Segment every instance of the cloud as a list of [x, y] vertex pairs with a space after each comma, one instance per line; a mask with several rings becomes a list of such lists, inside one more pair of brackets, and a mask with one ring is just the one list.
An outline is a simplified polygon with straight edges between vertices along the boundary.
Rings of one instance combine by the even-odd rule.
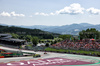
[[55, 15], [55, 14], [51, 12], [52, 13], [46, 14], [48, 13], [42, 13], [36, 12], [35, 15], [39, 15], [46, 16]]
[[12, 15], [7, 12], [2, 12], [0, 15], [1, 16], [5, 16], [10, 17]]
[[46, 13], [42, 13], [36, 12], [35, 15], [39, 15], [48, 16], [50, 15]]
[[64, 7], [64, 8], [57, 11], [55, 11], [55, 13], [52, 12], [48, 14], [46, 13], [42, 13], [36, 12], [35, 15], [39, 15], [48, 16], [52, 15], [65, 14], [75, 15], [78, 14], [83, 14], [84, 12], [82, 11], [86, 10], [82, 7], [81, 6], [81, 5], [77, 3], [74, 3], [69, 6]]
[[17, 14], [14, 12], [9, 13], [13, 16], [24, 17], [26, 15], [22, 14]]
[[36, 11], [35, 15], [39, 15], [38, 11], [37, 13]]
[[56, 14], [68, 14], [72, 15], [79, 14], [83, 14], [84, 12], [82, 11], [86, 10], [82, 7], [81, 6], [81, 5], [77, 3], [74, 3], [69, 6], [67, 6], [60, 10], [56, 11]]
[[40, 13], [40, 15], [47, 16], [49, 16], [49, 14], [45, 13]]
[[49, 15], [55, 15], [55, 14], [51, 12]]
[[14, 11], [10, 13], [6, 12], [2, 12], [0, 15], [1, 16], [5, 16], [9, 17], [13, 16], [18, 17], [24, 17], [26, 15], [22, 14], [16, 14]]
[[40, 12], [42, 13], [37, 12], [33, 15], [39, 15], [46, 16], [55, 15], [55, 13], [52, 13], [52, 12], [48, 14], [46, 13]]
[[90, 13], [90, 14], [99, 15], [100, 13], [100, 9], [96, 9], [92, 7], [86, 10], [86, 11]]

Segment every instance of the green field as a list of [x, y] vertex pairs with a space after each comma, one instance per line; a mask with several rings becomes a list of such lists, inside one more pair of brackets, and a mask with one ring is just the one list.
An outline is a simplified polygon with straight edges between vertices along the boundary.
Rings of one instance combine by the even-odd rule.
[[64, 49], [60, 49], [50, 48], [46, 48], [45, 51], [46, 51], [59, 52], [72, 53], [79, 54], [92, 55], [99, 55], [100, 57], [100, 52], [98, 51], [90, 51], [78, 50], [72, 50], [66, 49], [68, 50]]

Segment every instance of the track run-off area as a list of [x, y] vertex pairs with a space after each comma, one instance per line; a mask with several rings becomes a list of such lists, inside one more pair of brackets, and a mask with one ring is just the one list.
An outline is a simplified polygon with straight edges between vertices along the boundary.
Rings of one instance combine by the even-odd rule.
[[[44, 52], [36, 52], [28, 50], [21, 50], [21, 51], [22, 52], [26, 52], [39, 54], [42, 56], [38, 58], [33, 58], [32, 56], [24, 57], [16, 57], [4, 58], [0, 58], [0, 66], [53, 66], [51, 65], [56, 66], [100, 66], [100, 57], [89, 56], [81, 55], [69, 54], [65, 53], [61, 53], [47, 52], [47, 54], [44, 54]], [[19, 49], [15, 49], [6, 47], [0, 47], [1, 49], [15, 51], [20, 51], [20, 50]]]

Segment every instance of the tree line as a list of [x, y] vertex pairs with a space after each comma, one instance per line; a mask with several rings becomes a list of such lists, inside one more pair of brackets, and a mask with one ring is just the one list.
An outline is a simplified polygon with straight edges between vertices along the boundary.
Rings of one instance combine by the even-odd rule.
[[91, 38], [96, 39], [100, 39], [100, 32], [94, 28], [89, 29], [83, 30], [78, 33], [80, 34], [75, 37], [72, 35], [67, 35], [69, 34], [65, 35], [67, 34], [63, 35], [59, 35], [59, 38], [62, 38], [64, 40], [76, 40], [89, 39], [93, 39]]
[[47, 32], [45, 31], [43, 31], [39, 29], [31, 29], [18, 27], [12, 26], [8, 27], [10, 26], [4, 26], [0, 25], [0, 33], [12, 33], [16, 34], [20, 36], [19, 38], [20, 38], [26, 35], [37, 36], [38, 38], [45, 39], [52, 39], [56, 36], [61, 34]]
[[91, 38], [96, 39], [100, 39], [100, 32], [94, 28], [90, 28], [92, 29], [81, 30], [83, 31], [79, 32], [79, 38], [82, 39], [93, 39]]

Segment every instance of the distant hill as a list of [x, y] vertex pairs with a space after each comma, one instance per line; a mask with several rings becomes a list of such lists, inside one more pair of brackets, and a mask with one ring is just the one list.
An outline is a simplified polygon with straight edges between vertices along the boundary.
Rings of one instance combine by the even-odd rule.
[[46, 31], [50, 31], [55, 28], [60, 27], [58, 26], [51, 26], [39, 25], [35, 25], [31, 26], [17, 26], [20, 27], [33, 29], [40, 29]]
[[69, 25], [57, 26], [50, 26], [40, 25], [26, 26], [20, 26], [18, 27], [26, 28], [35, 29], [39, 29], [45, 31], [56, 33], [63, 34], [67, 34], [78, 35], [79, 32], [83, 30], [85, 30], [89, 28], [94, 28], [100, 31], [100, 25], [95, 25], [87, 23], [82, 23], [78, 24], [73, 24]]
[[46, 39], [51, 37], [52, 38], [54, 36], [61, 35], [59, 34], [50, 32], [39, 30], [41, 29], [32, 29], [19, 27], [12, 26], [8, 26], [0, 25], [0, 33], [14, 33], [20, 35], [29, 35], [41, 37], [41, 38], [45, 38]]
[[78, 25], [81, 25], [85, 27], [88, 26], [94, 26], [92, 24], [86, 23], [81, 23]]

